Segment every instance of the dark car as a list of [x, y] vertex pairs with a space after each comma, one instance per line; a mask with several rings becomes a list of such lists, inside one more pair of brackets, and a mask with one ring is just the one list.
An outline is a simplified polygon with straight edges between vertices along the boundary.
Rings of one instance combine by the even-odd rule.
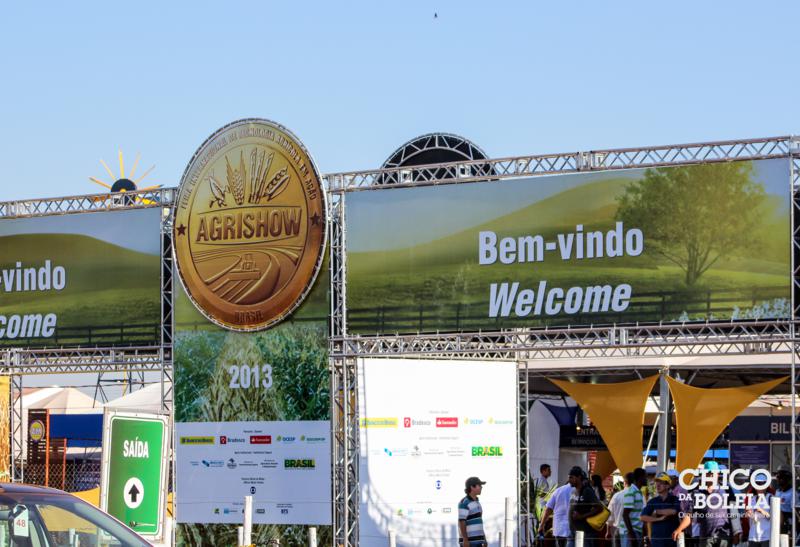
[[93, 506], [67, 493], [55, 489], [17, 484], [0, 483], [0, 547], [152, 547], [149, 543], [117, 520]]

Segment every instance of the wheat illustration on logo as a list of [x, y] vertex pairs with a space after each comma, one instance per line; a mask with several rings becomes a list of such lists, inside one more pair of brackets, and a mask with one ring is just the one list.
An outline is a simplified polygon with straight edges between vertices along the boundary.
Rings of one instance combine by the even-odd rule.
[[208, 207], [216, 206], [222, 208], [228, 206], [226, 200], [228, 196], [232, 197], [236, 205], [241, 206], [246, 202], [250, 204], [257, 204], [270, 201], [275, 198], [286, 189], [290, 181], [290, 176], [286, 167], [279, 170], [270, 178], [269, 173], [275, 153], [254, 148], [250, 153], [250, 167], [249, 178], [245, 164], [244, 152], [240, 152], [239, 165], [237, 170], [233, 168], [227, 156], [225, 157], [226, 165], [226, 184], [224, 185], [218, 180], [213, 172], [207, 176], [213, 198]]

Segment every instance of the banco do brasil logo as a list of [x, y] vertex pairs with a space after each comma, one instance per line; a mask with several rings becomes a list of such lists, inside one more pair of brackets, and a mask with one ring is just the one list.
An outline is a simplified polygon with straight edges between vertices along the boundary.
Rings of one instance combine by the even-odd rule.
[[472, 457], [503, 457], [503, 452], [502, 447], [498, 446], [472, 446]]
[[214, 133], [197, 151], [184, 172], [178, 193], [174, 226], [174, 245], [180, 277], [192, 301], [207, 318], [226, 328], [244, 331], [260, 330], [281, 321], [299, 305], [310, 289], [321, 266], [325, 241], [326, 211], [324, 195], [317, 170], [310, 156], [298, 139], [287, 129], [273, 122], [259, 119], [247, 119], [231, 123]]

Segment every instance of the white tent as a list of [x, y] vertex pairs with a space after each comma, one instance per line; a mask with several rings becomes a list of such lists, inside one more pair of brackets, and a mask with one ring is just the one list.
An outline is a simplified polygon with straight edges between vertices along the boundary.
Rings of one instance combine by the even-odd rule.
[[51, 414], [85, 414], [102, 412], [102, 408], [95, 399], [75, 388], [67, 387], [46, 387], [30, 391], [22, 395], [22, 426], [21, 431], [16, 432], [14, 437], [22, 443], [23, 457], [27, 451], [28, 425], [28, 409], [49, 409]]
[[103, 407], [121, 411], [136, 412], [159, 413], [162, 409], [162, 392], [160, 383], [155, 383], [143, 388], [108, 402]]

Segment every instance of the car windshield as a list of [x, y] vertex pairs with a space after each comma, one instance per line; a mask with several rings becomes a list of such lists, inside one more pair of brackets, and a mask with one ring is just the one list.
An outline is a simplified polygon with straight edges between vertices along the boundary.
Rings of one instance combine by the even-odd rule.
[[24, 493], [0, 493], [0, 547], [150, 547], [150, 545], [117, 521], [91, 505], [71, 496], [39, 492], [28, 492]]

